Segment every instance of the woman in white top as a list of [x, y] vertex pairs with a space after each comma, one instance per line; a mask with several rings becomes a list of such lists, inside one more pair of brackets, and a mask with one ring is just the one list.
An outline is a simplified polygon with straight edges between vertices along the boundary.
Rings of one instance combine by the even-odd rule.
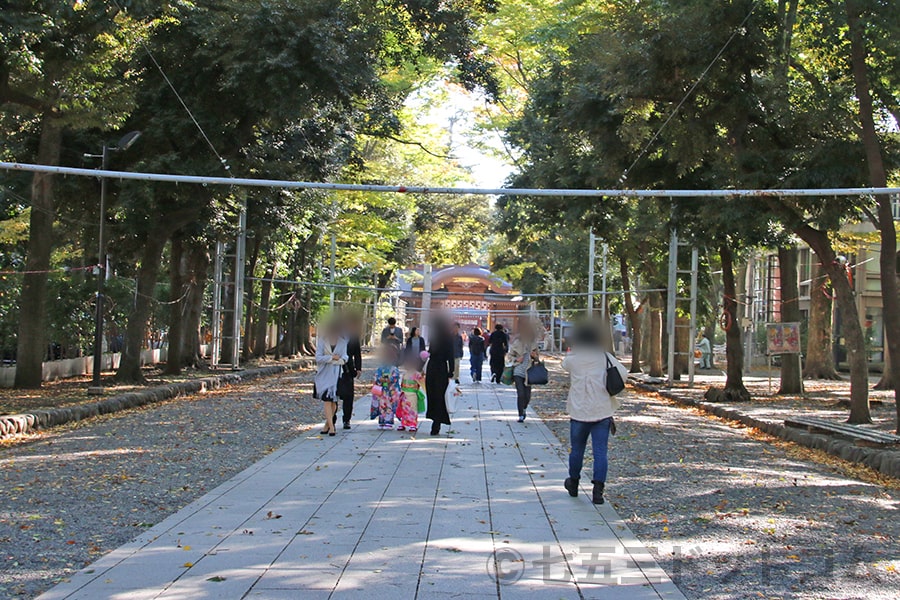
[[336, 435], [334, 424], [334, 416], [337, 410], [337, 387], [342, 371], [342, 367], [348, 360], [347, 340], [342, 336], [340, 327], [337, 322], [329, 322], [317, 338], [316, 359], [317, 369], [314, 388], [314, 397], [323, 400], [325, 419], [325, 427], [321, 434]]
[[527, 372], [534, 362], [540, 360], [535, 327], [530, 323], [525, 323], [520, 328], [519, 337], [510, 345], [507, 360], [514, 366], [513, 377], [517, 393], [518, 422], [523, 422], [526, 417], [526, 411], [531, 401], [531, 386], [528, 381]]
[[603, 494], [608, 470], [608, 441], [613, 421], [613, 413], [619, 406], [619, 401], [608, 393], [606, 383], [607, 368], [616, 367], [624, 382], [627, 376], [627, 370], [615, 357], [605, 351], [601, 342], [599, 331], [586, 325], [576, 330], [574, 351], [563, 359], [562, 368], [570, 374], [570, 387], [566, 406], [570, 417], [570, 435], [571, 449], [569, 457], [569, 476], [565, 481], [565, 487], [571, 496], [577, 497], [578, 489], [588, 437], [591, 437], [593, 456], [593, 490], [592, 499], [595, 504], [604, 504]]

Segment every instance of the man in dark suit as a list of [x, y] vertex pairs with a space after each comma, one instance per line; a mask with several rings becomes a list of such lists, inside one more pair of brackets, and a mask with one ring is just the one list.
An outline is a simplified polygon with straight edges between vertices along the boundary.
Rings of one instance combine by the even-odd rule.
[[381, 334], [381, 344], [390, 344], [394, 349], [396, 353], [396, 360], [395, 364], [399, 365], [401, 361], [403, 341], [404, 341], [402, 328], [398, 326], [395, 317], [391, 317], [387, 320], [388, 326], [384, 328]]
[[337, 394], [343, 403], [343, 429], [351, 429], [350, 423], [352, 416], [354, 401], [354, 389], [355, 381], [362, 372], [362, 365], [361, 342], [359, 332], [360, 328], [358, 323], [354, 321], [349, 321], [346, 326], [345, 336], [348, 341], [347, 346], [348, 360], [343, 366], [343, 370], [338, 385]]

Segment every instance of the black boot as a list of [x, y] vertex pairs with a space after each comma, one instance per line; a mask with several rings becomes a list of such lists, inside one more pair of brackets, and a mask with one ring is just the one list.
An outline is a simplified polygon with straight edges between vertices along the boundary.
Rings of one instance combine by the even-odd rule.
[[565, 479], [564, 486], [568, 492], [571, 497], [577, 497], [578, 493], [579, 479], [570, 477]]
[[604, 504], [605, 500], [604, 501], [603, 495], [605, 484], [604, 482], [598, 482], [592, 480], [593, 485], [592, 498], [592, 502], [595, 504]]

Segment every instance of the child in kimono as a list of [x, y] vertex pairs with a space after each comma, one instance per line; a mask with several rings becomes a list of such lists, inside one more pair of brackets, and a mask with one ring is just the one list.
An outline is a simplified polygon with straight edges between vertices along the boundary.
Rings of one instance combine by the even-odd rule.
[[383, 345], [379, 354], [380, 365], [376, 370], [372, 393], [373, 397], [370, 414], [370, 419], [378, 418], [378, 429], [393, 429], [395, 413], [402, 395], [401, 384], [401, 375], [399, 369], [394, 365], [395, 359], [394, 348], [390, 345]]
[[397, 409], [397, 416], [400, 420], [399, 430], [408, 429], [413, 432], [417, 431], [418, 417], [418, 401], [424, 377], [419, 370], [420, 360], [418, 355], [410, 354], [404, 363], [404, 369], [401, 381], [401, 394]]

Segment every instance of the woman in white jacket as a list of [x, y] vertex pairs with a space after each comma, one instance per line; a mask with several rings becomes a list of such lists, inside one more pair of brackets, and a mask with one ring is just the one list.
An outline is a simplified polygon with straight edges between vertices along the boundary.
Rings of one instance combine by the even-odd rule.
[[325, 428], [321, 433], [332, 436], [336, 434], [334, 426], [334, 416], [337, 410], [337, 387], [342, 371], [342, 367], [348, 360], [347, 340], [342, 336], [339, 324], [335, 322], [331, 322], [324, 327], [317, 337], [316, 357], [317, 369], [314, 387], [314, 396], [323, 401], [325, 417]]
[[562, 368], [570, 374], [570, 388], [567, 401], [567, 408], [570, 418], [570, 438], [569, 475], [564, 484], [571, 497], [577, 497], [578, 489], [588, 437], [591, 437], [593, 457], [593, 490], [592, 499], [595, 504], [604, 504], [603, 494], [608, 470], [608, 441], [613, 421], [613, 414], [619, 406], [619, 401], [608, 393], [606, 383], [607, 368], [615, 367], [625, 381], [628, 371], [615, 357], [605, 351], [601, 342], [599, 331], [585, 325], [576, 331], [573, 353], [566, 356], [562, 362]]

